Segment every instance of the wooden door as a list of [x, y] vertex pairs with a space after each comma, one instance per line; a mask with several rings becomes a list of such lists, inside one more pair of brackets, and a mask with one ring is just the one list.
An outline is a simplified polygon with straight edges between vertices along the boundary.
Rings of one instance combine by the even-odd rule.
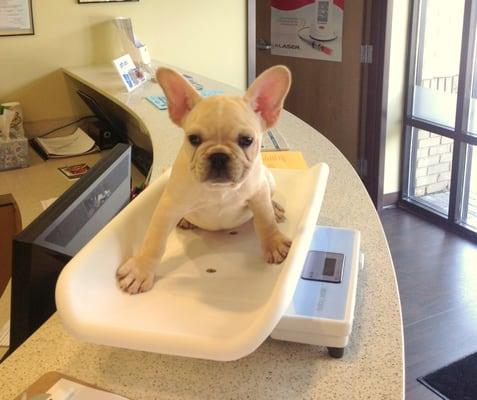
[[[312, 126], [332, 141], [356, 169], [358, 163], [360, 142], [361, 82], [361, 48], [364, 26], [365, 0], [345, 0], [344, 10], [342, 50], [342, 62], [336, 62], [272, 55], [269, 49], [256, 49], [256, 75], [272, 65], [283, 64], [289, 67], [293, 76], [293, 84], [285, 104], [285, 109], [291, 112]], [[271, 0], [257, 0], [255, 4], [256, 26], [256, 43], [263, 41], [267, 43], [271, 43]]]

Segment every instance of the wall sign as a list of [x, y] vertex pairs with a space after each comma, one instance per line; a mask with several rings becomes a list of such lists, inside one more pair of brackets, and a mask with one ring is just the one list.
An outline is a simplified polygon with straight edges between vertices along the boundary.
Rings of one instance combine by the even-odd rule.
[[271, 54], [277, 55], [341, 62], [342, 58], [342, 39], [344, 4], [344, 0], [271, 0]]
[[34, 30], [31, 0], [0, 0], [0, 36], [32, 35], [34, 34]]

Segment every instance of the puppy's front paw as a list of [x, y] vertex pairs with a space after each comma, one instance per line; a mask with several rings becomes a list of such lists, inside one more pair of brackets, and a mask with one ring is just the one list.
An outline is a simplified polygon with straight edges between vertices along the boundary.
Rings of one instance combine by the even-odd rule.
[[274, 212], [276, 222], [280, 223], [281, 222], [285, 221], [286, 217], [285, 216], [285, 209], [278, 203], [272, 200], [272, 204]]
[[281, 263], [287, 256], [292, 242], [284, 235], [279, 231], [263, 243], [264, 258], [267, 263]]
[[124, 291], [130, 294], [135, 294], [145, 292], [152, 288], [154, 281], [154, 270], [153, 266], [137, 257], [132, 257], [125, 263], [118, 268], [116, 275], [119, 287]]

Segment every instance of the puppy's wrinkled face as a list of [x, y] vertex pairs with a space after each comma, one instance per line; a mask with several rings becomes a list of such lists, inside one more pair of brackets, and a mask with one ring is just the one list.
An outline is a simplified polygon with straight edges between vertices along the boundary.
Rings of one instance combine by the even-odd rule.
[[157, 79], [167, 98], [169, 115], [172, 121], [184, 130], [185, 136], [183, 150], [188, 158], [193, 175], [198, 181], [215, 187], [226, 186], [233, 187], [238, 185], [246, 179], [258, 158], [263, 132], [275, 124], [283, 107], [284, 100], [290, 87], [291, 79], [290, 71], [285, 66], [274, 66], [263, 72], [251, 85], [243, 97], [229, 96], [214, 96], [204, 99], [179, 73], [167, 68], [159, 68], [156, 73]]
[[258, 156], [262, 138], [260, 121], [250, 106], [241, 97], [221, 96], [213, 96], [199, 102], [189, 113], [182, 126], [185, 133], [185, 139], [184, 148], [189, 158], [191, 170], [197, 180], [214, 186], [234, 186], [244, 181], [247, 177]]

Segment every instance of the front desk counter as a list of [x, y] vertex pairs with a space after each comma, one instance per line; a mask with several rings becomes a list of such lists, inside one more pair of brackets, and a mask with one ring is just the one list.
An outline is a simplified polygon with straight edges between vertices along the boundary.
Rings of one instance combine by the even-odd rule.
[[[278, 127], [292, 149], [302, 151], [309, 165], [324, 161], [330, 165], [330, 176], [318, 224], [359, 229], [362, 234], [362, 250], [365, 256], [365, 267], [359, 276], [355, 319], [351, 340], [342, 359], [329, 358], [326, 348], [278, 341], [268, 339], [251, 355], [234, 362], [221, 362], [175, 357], [83, 343], [66, 332], [55, 314], [0, 366], [0, 399], [11, 399], [46, 372], [54, 370], [133, 399], [221, 399], [325, 399], [365, 399], [402, 400], [404, 391], [404, 379], [403, 332], [399, 297], [392, 260], [381, 224], [371, 201], [357, 174], [341, 153], [320, 133], [290, 113], [283, 112]], [[151, 82], [132, 95], [126, 92], [111, 66], [90, 66], [63, 70], [69, 77], [114, 102], [135, 118], [145, 132], [149, 132], [154, 152], [154, 179], [173, 161], [182, 139], [181, 130], [170, 123], [166, 111], [158, 111], [143, 98], [150, 94], [161, 94], [160, 88]], [[220, 89], [235, 95], [237, 90], [192, 73], [192, 76], [207, 89]]]

